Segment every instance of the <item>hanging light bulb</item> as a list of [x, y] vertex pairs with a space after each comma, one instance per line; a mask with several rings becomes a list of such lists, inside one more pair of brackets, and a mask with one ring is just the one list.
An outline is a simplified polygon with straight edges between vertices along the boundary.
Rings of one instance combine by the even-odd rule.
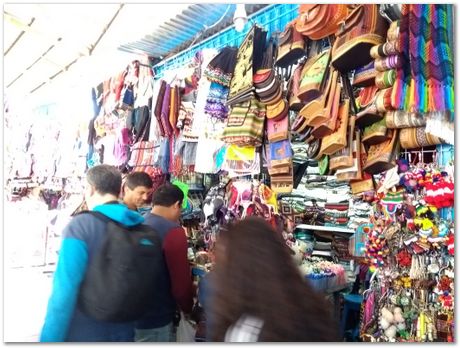
[[245, 4], [237, 4], [233, 19], [233, 22], [235, 26], [235, 30], [238, 32], [242, 32], [248, 20], [247, 15], [245, 8]]

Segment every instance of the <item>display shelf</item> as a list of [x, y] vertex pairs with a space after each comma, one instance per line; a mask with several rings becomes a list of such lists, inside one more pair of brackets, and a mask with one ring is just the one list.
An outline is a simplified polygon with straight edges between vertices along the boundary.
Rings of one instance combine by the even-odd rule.
[[306, 229], [320, 231], [332, 232], [341, 233], [354, 234], [355, 232], [354, 230], [345, 228], [338, 227], [320, 226], [311, 225], [305, 224], [300, 224], [295, 227], [296, 228]]

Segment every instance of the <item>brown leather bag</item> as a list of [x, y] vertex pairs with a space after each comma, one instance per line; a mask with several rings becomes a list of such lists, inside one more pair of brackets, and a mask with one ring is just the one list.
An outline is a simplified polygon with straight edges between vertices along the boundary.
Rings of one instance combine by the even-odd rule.
[[360, 131], [355, 131], [354, 139], [352, 145], [351, 157], [351, 161], [352, 165], [350, 166], [341, 168], [337, 170], [335, 174], [338, 181], [342, 181], [361, 180], [362, 178], [362, 173], [360, 157], [361, 146], [360, 135]]
[[280, 34], [278, 42], [278, 53], [276, 63], [276, 65], [282, 67], [286, 67], [294, 63], [299, 59], [305, 55], [305, 44], [304, 37], [296, 29], [295, 20], [289, 23], [288, 23], [283, 33]]
[[365, 192], [375, 191], [375, 185], [373, 177], [371, 174], [367, 173], [362, 170], [367, 160], [367, 154], [364, 146], [361, 142], [360, 157], [361, 179], [351, 180], [350, 185], [353, 195], [356, 195]]
[[301, 74], [303, 67], [304, 64], [299, 64], [294, 71], [294, 72], [289, 82], [288, 86], [289, 106], [291, 110], [298, 111], [302, 108], [304, 104], [302, 102], [297, 96], [299, 91], [300, 84]]
[[325, 109], [323, 113], [326, 117], [330, 116], [327, 120], [320, 124], [315, 127], [312, 131], [312, 135], [316, 138], [322, 138], [333, 133], [337, 127], [337, 121], [340, 103], [341, 91], [341, 86], [338, 81], [331, 89], [331, 93], [330, 102], [332, 103], [327, 106], [329, 107]]
[[344, 20], [347, 14], [347, 6], [342, 4], [302, 4], [299, 8], [299, 16], [296, 23], [296, 27], [299, 32], [313, 40], [319, 40], [333, 34], [337, 31], [340, 22]]
[[373, 46], [384, 43], [388, 26], [387, 22], [379, 13], [379, 5], [375, 4], [363, 4], [361, 5], [349, 5], [349, 12], [345, 20], [339, 28], [336, 34], [336, 40], [333, 47], [332, 54], [332, 65], [341, 72], [348, 72], [371, 62], [372, 58], [369, 52]]
[[375, 145], [370, 146], [368, 153], [368, 157], [365, 165], [363, 169], [366, 172], [373, 175], [381, 173], [390, 169], [395, 166], [395, 158], [399, 150], [399, 141], [398, 130], [391, 129], [387, 131], [389, 136], [387, 140], [382, 143]]
[[302, 70], [298, 98], [304, 102], [307, 103], [319, 97], [324, 91], [325, 84], [328, 78], [330, 55], [330, 50], [327, 50], [308, 59]]
[[341, 137], [341, 141], [340, 145], [345, 144], [344, 146], [341, 146], [341, 149], [331, 154], [330, 161], [329, 165], [331, 170], [335, 170], [352, 166], [353, 164], [353, 142], [356, 135], [355, 130], [355, 115], [350, 115], [347, 130], [344, 136]]
[[324, 93], [318, 98], [305, 105], [301, 110], [299, 114], [306, 118], [309, 126], [315, 127], [326, 121], [331, 113], [332, 107], [335, 100], [339, 76], [336, 70], [331, 69], [333, 73], [329, 73], [330, 77], [328, 80]]
[[[349, 111], [350, 102], [347, 97], [342, 103], [339, 108], [338, 118], [337, 121], [338, 125], [336, 131], [322, 139], [321, 149], [320, 153], [323, 155], [332, 155], [346, 147], [347, 143], [347, 133], [349, 126], [350, 119], [349, 116], [350, 109]], [[354, 121], [353, 124], [354, 127]]]

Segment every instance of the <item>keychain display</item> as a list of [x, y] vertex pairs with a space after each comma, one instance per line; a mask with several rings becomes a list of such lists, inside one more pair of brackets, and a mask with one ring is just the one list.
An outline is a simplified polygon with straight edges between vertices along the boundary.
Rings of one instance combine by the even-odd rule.
[[454, 206], [451, 197], [454, 185], [453, 177], [433, 164], [426, 165], [422, 163], [414, 166], [401, 159], [398, 166], [386, 172], [381, 178], [377, 198], [373, 205], [373, 212], [370, 219], [373, 228], [366, 230], [367, 234], [365, 256], [373, 275], [370, 288], [365, 292], [361, 310], [360, 337], [362, 341], [373, 342], [454, 342], [453, 320], [454, 316], [454, 260], [453, 256], [454, 230], [453, 221], [443, 219], [440, 214], [441, 208]]

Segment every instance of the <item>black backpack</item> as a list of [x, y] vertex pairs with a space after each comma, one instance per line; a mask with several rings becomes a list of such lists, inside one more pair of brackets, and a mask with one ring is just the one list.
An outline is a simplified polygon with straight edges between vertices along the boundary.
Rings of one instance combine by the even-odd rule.
[[107, 230], [105, 239], [99, 252], [95, 254], [89, 263], [85, 277], [80, 288], [78, 303], [79, 308], [82, 312], [95, 319], [108, 322], [126, 322], [138, 320], [145, 314], [154, 298], [157, 280], [162, 268], [163, 258], [162, 246], [160, 237], [156, 231], [148, 226], [140, 224], [132, 227], [125, 226], [107, 217], [103, 214], [92, 211], [84, 211], [79, 214], [90, 214], [107, 222]]

